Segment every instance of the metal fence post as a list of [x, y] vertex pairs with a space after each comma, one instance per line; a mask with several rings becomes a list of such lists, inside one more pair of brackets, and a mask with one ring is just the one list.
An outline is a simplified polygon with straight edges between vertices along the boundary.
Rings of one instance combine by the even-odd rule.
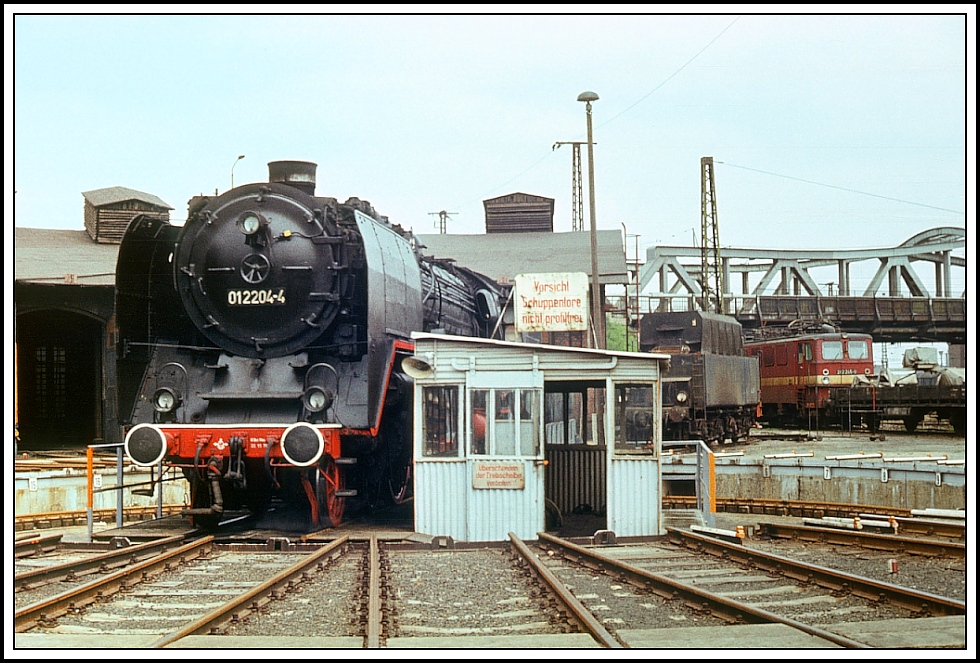
[[93, 471], [93, 463], [94, 453], [93, 449], [90, 445], [86, 450], [87, 487], [87, 537], [86, 542], [92, 542], [93, 526]]
[[116, 481], [117, 494], [116, 528], [123, 528], [124, 512], [124, 503], [123, 484], [124, 480], [123, 469], [123, 446], [117, 447], [117, 483]]
[[[161, 459], [158, 466], [158, 475], [159, 479], [158, 488], [158, 496], [156, 517], [160, 520], [163, 516], [163, 508], [164, 498], [163, 494], [164, 490], [164, 483], [163, 479], [164, 473], [163, 460]], [[151, 471], [151, 482], [152, 480], [152, 469]]]

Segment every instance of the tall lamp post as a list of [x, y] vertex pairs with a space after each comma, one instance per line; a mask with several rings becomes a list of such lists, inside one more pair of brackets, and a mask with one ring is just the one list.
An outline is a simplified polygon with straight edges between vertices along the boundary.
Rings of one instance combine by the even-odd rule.
[[592, 102], [598, 100], [599, 96], [595, 92], [587, 91], [580, 94], [576, 100], [586, 103], [588, 162], [590, 218], [591, 250], [591, 278], [592, 300], [592, 314], [596, 340], [596, 347], [602, 349], [606, 347], [604, 314], [602, 306], [598, 272], [597, 241], [594, 183], [593, 137], [592, 130]]
[[234, 189], [234, 169], [238, 162], [246, 156], [243, 154], [238, 156], [233, 165], [231, 169], [231, 188]]

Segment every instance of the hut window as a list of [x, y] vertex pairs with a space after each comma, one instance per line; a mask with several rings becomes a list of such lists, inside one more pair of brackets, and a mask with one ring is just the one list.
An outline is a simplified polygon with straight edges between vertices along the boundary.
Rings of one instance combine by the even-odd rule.
[[655, 415], [654, 390], [653, 385], [631, 384], [618, 384], [615, 391], [615, 421], [616, 437], [615, 446], [617, 453], [643, 452], [656, 454], [657, 448], [654, 425]]
[[428, 457], [457, 457], [459, 453], [458, 439], [459, 388], [454, 386], [423, 387], [423, 454]]
[[540, 455], [541, 443], [541, 392], [536, 389], [495, 389], [470, 389], [470, 455], [483, 455], [509, 457], [519, 456], [534, 457]]

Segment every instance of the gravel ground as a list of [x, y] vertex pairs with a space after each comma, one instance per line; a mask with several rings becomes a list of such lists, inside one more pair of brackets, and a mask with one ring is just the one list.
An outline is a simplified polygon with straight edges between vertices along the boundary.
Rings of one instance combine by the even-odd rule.
[[347, 636], [362, 635], [359, 620], [359, 588], [364, 585], [360, 580], [360, 566], [364, 557], [363, 550], [356, 549], [341, 557], [313, 576], [311, 581], [300, 585], [298, 590], [268, 604], [261, 615], [251, 617], [228, 628], [225, 634], [239, 636], [270, 636], [283, 635], [285, 623], [290, 633], [299, 633], [320, 636]]
[[567, 562], [556, 556], [550, 558], [545, 564], [608, 630], [689, 627], [706, 625], [719, 626], [724, 624], [723, 620], [707, 615], [694, 613], [679, 601], [668, 601], [654, 594], [644, 592], [611, 576]]
[[[751, 548], [846, 572], [875, 580], [961, 601], [966, 601], [966, 564], [965, 560], [908, 555], [815, 543], [803, 543], [782, 539], [766, 540], [754, 538], [745, 542]], [[896, 559], [898, 572], [891, 573], [891, 559]]]
[[628, 546], [619, 553], [613, 552], [610, 556], [621, 557], [623, 552], [629, 551], [626, 562], [657, 574], [779, 614], [811, 624], [826, 625], [853, 621], [857, 622], [909, 617], [908, 611], [890, 606], [875, 606], [865, 599], [854, 596], [835, 597], [827, 589], [754, 569], [748, 569], [737, 563], [706, 554], [702, 555], [669, 543], [654, 543]]
[[477, 550], [451, 551], [390, 552], [390, 604], [396, 618], [387, 636], [467, 635], [563, 633], [567, 630], [557, 622], [558, 616], [555, 610], [546, 606], [537, 595], [536, 588], [529, 585], [522, 571], [515, 564], [507, 548], [487, 548]]
[[151, 581], [141, 583], [129, 591], [113, 595], [106, 603], [95, 603], [79, 614], [61, 616], [52, 632], [81, 633], [104, 633], [142, 635], [161, 635], [172, 631], [210, 611], [296, 562], [296, 555], [223, 553], [206, 560], [195, 560], [188, 565], [175, 570], [162, 573]]

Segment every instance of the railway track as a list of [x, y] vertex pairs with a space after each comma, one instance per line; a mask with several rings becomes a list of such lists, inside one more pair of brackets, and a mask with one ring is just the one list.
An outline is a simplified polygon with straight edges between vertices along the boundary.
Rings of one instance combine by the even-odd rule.
[[701, 557], [708, 555], [722, 563], [729, 564], [734, 563], [747, 568], [760, 570], [792, 580], [827, 589], [838, 594], [854, 596], [871, 602], [877, 607], [887, 604], [910, 612], [912, 616], [934, 617], [965, 614], [965, 606], [963, 602], [894, 585], [777, 555], [763, 552], [698, 534], [674, 529], [668, 529], [668, 538], [671, 543], [681, 548], [697, 552]]
[[[272, 540], [268, 545], [245, 549], [242, 544], [220, 546], [210, 536], [167, 550], [163, 549], [177, 541], [161, 541], [132, 547], [149, 557], [96, 579], [16, 610], [14, 622], [17, 633], [39, 629], [49, 634], [98, 632], [109, 638], [152, 637], [153, 642], [142, 646], [163, 647], [187, 636], [218, 631], [224, 624], [240, 621], [249, 614], [262, 611], [266, 605], [310, 579], [312, 573], [325, 567], [325, 560], [342, 553], [347, 543], [346, 537], [327, 545], [295, 544]], [[56, 572], [45, 569], [51, 580]]]
[[[321, 647], [373, 648], [464, 647], [673, 647], [679, 638], [704, 644], [695, 634], [678, 635], [677, 629], [709, 629], [710, 637], [759, 647], [759, 632], [742, 629], [783, 629], [775, 636], [767, 630], [763, 642], [776, 648], [803, 637], [809, 646], [861, 648], [872, 646], [862, 631], [844, 627], [913, 618], [918, 626], [964, 615], [964, 603], [828, 570], [678, 530], [670, 530], [668, 542], [584, 547], [542, 533], [537, 542], [522, 542], [512, 535], [509, 548], [494, 546], [454, 550], [344, 536], [329, 543], [294, 542], [280, 536], [245, 534], [218, 543], [211, 536], [186, 544], [177, 537], [90, 556], [70, 572], [67, 564], [50, 565], [17, 579], [18, 595], [31, 596], [32, 588], [61, 586], [68, 577], [76, 583], [69, 590], [16, 607], [15, 630], [19, 633], [41, 632], [53, 635], [98, 634], [100, 646], [241, 648]], [[658, 637], [672, 637], [674, 644], [655, 644]]]
[[[173, 536], [141, 544], [81, 555], [70, 548], [67, 560], [64, 554], [52, 554], [42, 560], [44, 563], [28, 570], [17, 571], [14, 576], [15, 605], [27, 605], [31, 598], [47, 588], [51, 588], [63, 590], [70, 583], [80, 583], [96, 573], [105, 574], [117, 569], [125, 567], [153, 557], [161, 552], [185, 542], [185, 536]], [[56, 537], [60, 541], [61, 535]]]
[[[779, 624], [820, 639], [827, 646], [860, 647], [897, 645], [881, 643], [883, 638], [901, 638], [911, 619], [921, 627], [928, 623], [944, 633], [952, 625], [955, 630], [966, 610], [963, 602], [891, 585], [765, 553], [691, 533], [669, 530], [669, 543], [587, 548], [547, 535], [538, 535], [547, 554], [617, 581], [615, 585], [580, 576], [577, 581], [592, 587], [606, 586], [606, 592], [586, 591], [597, 614], [606, 614], [606, 621], [619, 624], [616, 635], [631, 646], [669, 646], [656, 638], [672, 631], [660, 613], [671, 603], [685, 606], [686, 614], [668, 616], [676, 625], [689, 628], [730, 624]], [[635, 596], [659, 596], [663, 605], [651, 600], [641, 604], [647, 611], [637, 609]], [[724, 638], [725, 631], [711, 631], [713, 637]], [[895, 630], [885, 636], [874, 631], [879, 630]]]
[[[29, 532], [37, 530], [53, 529], [87, 525], [88, 514], [86, 510], [75, 510], [29, 514], [22, 514], [15, 516], [15, 532]], [[124, 522], [138, 522], [156, 518], [157, 506], [124, 507], [123, 516]], [[116, 516], [116, 508], [93, 509], [93, 520], [97, 522], [115, 522]], [[187, 506], [170, 504], [162, 506], [164, 516], [179, 513]]]
[[568, 619], [568, 613], [558, 608], [521, 561], [521, 555], [500, 546], [460, 550], [410, 550], [389, 552], [390, 570], [388, 582], [391, 588], [386, 644], [391, 645], [395, 639], [403, 645], [408, 640], [433, 642], [480, 636], [547, 635], [557, 636], [579, 629]]
[[[784, 517], [810, 517], [814, 518], [831, 517], [852, 517], [864, 514], [873, 514], [879, 517], [899, 517], [910, 518], [912, 514], [910, 509], [904, 508], [825, 502], [807, 502], [791, 500], [778, 500], [747, 498], [730, 498], [718, 497], [716, 501], [716, 510], [720, 513], [726, 513], [779, 516]], [[662, 506], [666, 509], [696, 509], [697, 501], [695, 496], [685, 496], [672, 495], [663, 497]]]
[[961, 601], [966, 600], [966, 544], [957, 541], [859, 531], [768, 523], [761, 523], [761, 529], [754, 537], [743, 540], [745, 547], [805, 561], [812, 564], [836, 569], [891, 584], [897, 584], [921, 591], [944, 596]]
[[[807, 502], [788, 500], [771, 500], [747, 498], [716, 498], [717, 512], [743, 514], [806, 517], [894, 517], [904, 519], [903, 526], [916, 527], [927, 520], [912, 518], [911, 509], [906, 508], [822, 502]], [[78, 510], [15, 515], [15, 531], [21, 532], [83, 525], [87, 525], [87, 511]], [[662, 498], [663, 509], [690, 509], [696, 507], [696, 496], [668, 495]], [[151, 519], [156, 516], [156, 506], [141, 506], [124, 508], [124, 521], [133, 522]], [[115, 522], [116, 513], [115, 508], [95, 509], [93, 515], [97, 521]], [[169, 504], [163, 507], [163, 515], [173, 515], [181, 512], [187, 505]], [[939, 525], [949, 524], [954, 528], [949, 531], [961, 533], [963, 528], [956, 523], [943, 523], [933, 520], [930, 524]]]
[[963, 560], [966, 554], [965, 544], [946, 540], [941, 540], [821, 527], [788, 525], [775, 523], [761, 523], [761, 535], [773, 538], [789, 539], [793, 541], [855, 546], [878, 551], [883, 551], [895, 554], [903, 554], [953, 558]]

